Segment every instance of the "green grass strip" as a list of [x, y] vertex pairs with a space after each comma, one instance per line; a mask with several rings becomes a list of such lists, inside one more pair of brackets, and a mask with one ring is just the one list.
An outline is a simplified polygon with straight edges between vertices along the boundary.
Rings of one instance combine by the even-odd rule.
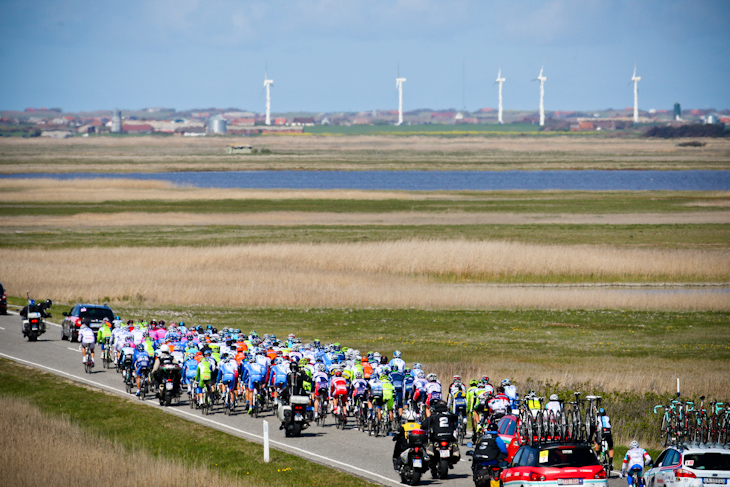
[[361, 479], [280, 451], [272, 450], [270, 464], [263, 463], [263, 450], [262, 446], [120, 397], [77, 385], [54, 375], [25, 367], [5, 359], [0, 359], [0, 395], [25, 399], [47, 414], [65, 417], [90, 432], [117, 442], [131, 450], [145, 450], [151, 454], [193, 465], [204, 465], [232, 478], [245, 479], [255, 485], [268, 486], [291, 485], [334, 486], [358, 486], [373, 485]]

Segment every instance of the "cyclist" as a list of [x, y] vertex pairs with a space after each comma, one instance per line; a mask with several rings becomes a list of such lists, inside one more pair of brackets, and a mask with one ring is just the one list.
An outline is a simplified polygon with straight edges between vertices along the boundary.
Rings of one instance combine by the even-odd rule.
[[104, 318], [104, 321], [99, 329], [97, 333], [97, 343], [101, 344], [102, 355], [104, 355], [104, 351], [111, 347], [112, 328], [112, 324], [110, 323], [108, 318]]
[[319, 418], [319, 410], [320, 402], [319, 397], [322, 392], [320, 391], [327, 391], [329, 386], [329, 378], [324, 363], [317, 363], [315, 366], [315, 372], [312, 377], [312, 394], [314, 402], [314, 417]]
[[426, 385], [426, 390], [427, 394], [426, 401], [426, 415], [429, 416], [430, 414], [430, 407], [433, 402], [442, 400], [442, 388], [441, 384], [438, 380], [437, 375], [433, 373], [429, 373], [427, 377], [428, 382]]
[[263, 384], [266, 373], [266, 369], [264, 365], [257, 361], [256, 356], [251, 356], [248, 363], [245, 367], [246, 371], [244, 375], [246, 379], [247, 385], [245, 393], [246, 404], [247, 404], [249, 413], [253, 413], [253, 392], [257, 385]]
[[[608, 449], [609, 463], [611, 469], [613, 468], [614, 448], [614, 444], [612, 436], [610, 418], [604, 408], [599, 408], [599, 419], [601, 423], [602, 432], [602, 436], [606, 441]], [[594, 438], [594, 448], [596, 452], [600, 451], [600, 446], [596, 440], [597, 439], [595, 435], [597, 433], [595, 430], [596, 426], [592, 425], [591, 437]]]
[[419, 415], [421, 412], [421, 405], [425, 403], [427, 394], [426, 387], [429, 381], [425, 378], [425, 374], [422, 369], [414, 370], [415, 376], [412, 387], [412, 399], [413, 407]]
[[91, 366], [94, 367], [94, 353], [96, 338], [94, 331], [87, 324], [83, 323], [79, 331], [79, 339], [81, 343], [82, 360], [85, 365], [86, 363], [86, 354], [87, 348], [90, 352], [91, 359], [92, 361]]
[[389, 420], [393, 425], [394, 398], [395, 388], [389, 378], [387, 374], [387, 369], [380, 377], [380, 381], [382, 385], [383, 395], [383, 404], [387, 407]]
[[277, 357], [274, 362], [274, 366], [271, 368], [270, 377], [270, 384], [273, 388], [274, 405], [279, 403], [279, 392], [286, 388], [287, 382], [287, 376], [289, 372], [288, 365], [284, 363], [283, 359], [281, 357]]
[[346, 401], [349, 385], [347, 381], [343, 376], [343, 371], [338, 368], [334, 370], [334, 375], [330, 383], [330, 389], [329, 393], [332, 401], [334, 414], [339, 414], [342, 407], [345, 412], [346, 410]]
[[[402, 415], [403, 407], [403, 392], [405, 377], [404, 369], [394, 367], [391, 372], [389, 376], [392, 384], [394, 388], [394, 396], [395, 408], [397, 408], [399, 417]], [[405, 361], [403, 365], [405, 366]]]
[[384, 403], [383, 396], [383, 385], [378, 376], [373, 375], [368, 382], [368, 390], [369, 394], [368, 407], [371, 415], [375, 414], [374, 411], [377, 411], [377, 417], [379, 421], [382, 419], [382, 414], [381, 409]]
[[196, 377], [197, 369], [199, 364], [197, 360], [195, 360], [195, 355], [192, 351], [188, 351], [185, 356], [185, 360], [183, 366], [182, 376], [183, 382], [187, 387], [188, 394], [193, 394], [192, 385]]
[[644, 467], [651, 464], [651, 457], [645, 450], [639, 447], [639, 442], [635, 440], [630, 443], [630, 448], [627, 452], [624, 458], [620, 475], [620, 479], [627, 475], [627, 480], [628, 486], [632, 486], [633, 480], [632, 473], [638, 473], [639, 482], [643, 484], [642, 480]]
[[212, 352], [210, 349], [206, 349], [203, 353], [203, 357], [198, 366], [196, 372], [195, 381], [197, 384], [196, 392], [198, 397], [198, 403], [202, 405], [203, 399], [203, 389], [207, 390], [208, 396], [210, 399], [212, 396], [211, 385], [217, 365], [215, 361], [212, 357]]
[[367, 391], [368, 385], [367, 381], [365, 381], [363, 372], [359, 370], [355, 372], [355, 378], [351, 386], [353, 403], [356, 405], [355, 413], [359, 415], [359, 407], [364, 400], [365, 402]]
[[141, 382], [143, 375], [146, 375], [149, 370], [150, 362], [150, 357], [142, 344], [137, 345], [137, 346], [133, 356], [133, 360], [137, 387], [136, 396], [140, 396]]
[[393, 352], [393, 359], [389, 363], [389, 365], [393, 371], [397, 369], [402, 372], [405, 370], [406, 365], [405, 361], [401, 357], [401, 351], [397, 350]]
[[515, 386], [511, 384], [510, 379], [504, 379], [501, 384], [504, 389], [504, 394], [508, 397], [510, 402], [507, 407], [513, 410], [517, 409], [519, 406], [519, 395]]
[[229, 399], [228, 407], [232, 410], [234, 408], [236, 397], [235, 398], [236, 385], [238, 378], [238, 364], [234, 358], [228, 353], [223, 354], [218, 376], [218, 382], [224, 385], [224, 388], [227, 388]]

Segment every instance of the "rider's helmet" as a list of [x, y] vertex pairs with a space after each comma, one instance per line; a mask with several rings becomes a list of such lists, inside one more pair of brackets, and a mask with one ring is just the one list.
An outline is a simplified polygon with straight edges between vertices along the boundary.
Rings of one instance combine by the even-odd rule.
[[136, 350], [140, 351], [144, 351], [144, 345], [140, 344], [139, 344], [136, 346]]
[[169, 345], [165, 344], [164, 344], [160, 346], [160, 352], [163, 353], [169, 353], [170, 351]]
[[355, 373], [355, 379], [363, 379], [364, 377], [364, 375], [362, 371], [358, 370]]
[[342, 372], [342, 376], [349, 381], [352, 377], [350, 370], [345, 370]]
[[203, 353], [204, 357], [212, 357], [212, 351], [210, 349], [206, 349]]
[[304, 366], [308, 365], [308, 360], [306, 358], [302, 357], [299, 361], [300, 366]]
[[381, 374], [379, 378], [380, 381], [389, 381], [389, 379], [387, 375], [385, 374]]
[[339, 352], [341, 350], [341, 346], [339, 342], [337, 342], [333, 344], [333, 347], [334, 351]]
[[248, 358], [248, 362], [251, 363], [256, 363], [256, 356], [253, 354], [251, 354]]
[[485, 376], [481, 379], [483, 380], [485, 384], [489, 384], [490, 382], [490, 380], [488, 376]]
[[283, 359], [280, 357], [276, 357], [274, 361], [274, 364], [277, 365], [281, 365], [283, 363]]
[[338, 368], [334, 370], [334, 375], [337, 377], [342, 377], [343, 374], [341, 369]]
[[314, 339], [313, 344], [315, 348], [319, 348], [321, 343], [319, 339]]
[[223, 360], [227, 360], [230, 356], [229, 353], [226, 352], [221, 355], [221, 359]]
[[381, 368], [381, 374], [383, 374], [387, 375], [391, 373], [391, 368], [388, 366], [386, 365]]
[[414, 363], [413, 368], [414, 369], [422, 369], [422, 367], [420, 363]]
[[437, 377], [435, 373], [432, 373], [428, 374], [427, 378], [429, 382], [435, 382], [437, 379]]
[[470, 379], [470, 387], [476, 387], [478, 385], [478, 381], [476, 379], [472, 379], [471, 381]]
[[417, 378], [425, 378], [425, 373], [424, 371], [419, 369], [417, 372]]
[[605, 415], [606, 413], [604, 408], [600, 408], [599, 411], [599, 415]]
[[185, 355], [185, 361], [190, 360], [194, 358], [194, 354], [191, 352], [187, 352]]
[[511, 385], [511, 383], [509, 379], [503, 379], [501, 383], [502, 387], [505, 387]]
[[403, 411], [403, 419], [407, 422], [411, 422], [416, 421], [418, 417], [416, 413], [413, 409], [407, 409]]
[[325, 363], [318, 363], [316, 366], [317, 373], [318, 372], [325, 372], [326, 368], [324, 364]]
[[34, 299], [30, 299], [32, 300], [29, 300], [28, 304], [30, 305], [28, 306], [34, 306], [36, 303]]
[[460, 384], [461, 383], [461, 379], [460, 375], [457, 374], [452, 377], [452, 381], [456, 384]]
[[634, 449], [639, 448], [639, 444], [638, 441], [634, 440], [630, 443], [630, 449]]
[[411, 374], [411, 369], [409, 368], [405, 368], [403, 372], [404, 372], [404, 376], [407, 376]]
[[[47, 306], [48, 307], [52, 306], [53, 303], [52, 300], [48, 299], [46, 299], [45, 303]], [[119, 319], [118, 316], [117, 319]]]
[[558, 399], [558, 398], [557, 394], [551, 394], [549, 399], [551, 400], [549, 401], [557, 401]]
[[393, 352], [393, 358], [400, 358], [401, 356], [401, 352], [398, 350], [397, 350]]
[[374, 361], [378, 362], [379, 364], [381, 356], [381, 354], [377, 351], [373, 353], [373, 357]]

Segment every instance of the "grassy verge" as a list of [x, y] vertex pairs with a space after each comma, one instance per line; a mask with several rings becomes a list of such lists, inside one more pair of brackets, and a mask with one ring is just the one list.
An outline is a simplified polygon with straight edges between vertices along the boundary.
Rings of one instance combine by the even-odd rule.
[[593, 245], [611, 245], [631, 247], [674, 248], [730, 248], [730, 225], [718, 224], [619, 225], [563, 224], [486, 224], [482, 225], [336, 225], [280, 226], [257, 225], [245, 226], [221, 225], [184, 226], [124, 226], [65, 228], [18, 228], [6, 227], [7, 232], [0, 234], [0, 248], [22, 248], [53, 249], [95, 247], [140, 247], [214, 246], [241, 244], [291, 243], [341, 243], [427, 239], [507, 240], [517, 242], [538, 244]]
[[273, 194], [271, 199], [233, 199], [166, 201], [157, 199], [129, 201], [74, 202], [56, 201], [43, 202], [30, 199], [20, 202], [0, 202], [0, 214], [4, 216], [62, 216], [83, 213], [99, 213], [142, 212], [157, 213], [170, 212], [203, 213], [254, 213], [284, 211], [291, 212], [368, 213], [416, 212], [443, 213], [447, 212], [490, 213], [591, 214], [692, 212], [725, 210], [730, 199], [727, 193], [687, 192], [565, 192], [478, 192], [434, 193], [435, 199], [371, 199], [328, 199], [325, 193], [321, 199], [277, 199]]
[[86, 431], [122, 446], [129, 451], [143, 451], [148, 455], [175, 461], [184, 465], [201, 466], [230, 479], [244, 480], [246, 485], [282, 486], [313, 485], [329, 486], [334, 485], [372, 485], [362, 480], [282, 452], [272, 451], [270, 464], [262, 463], [262, 446], [179, 418], [119, 397], [76, 385], [52, 375], [24, 367], [0, 358], [0, 395], [24, 400], [49, 415], [66, 418]]

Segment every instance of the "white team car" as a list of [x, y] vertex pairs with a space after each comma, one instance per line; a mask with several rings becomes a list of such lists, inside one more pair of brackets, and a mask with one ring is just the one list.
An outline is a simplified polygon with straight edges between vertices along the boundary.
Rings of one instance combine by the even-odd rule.
[[647, 470], [644, 475], [644, 482], [647, 487], [706, 487], [727, 486], [730, 481], [730, 449], [722, 448], [698, 447], [669, 447], [658, 456], [653, 467]]

